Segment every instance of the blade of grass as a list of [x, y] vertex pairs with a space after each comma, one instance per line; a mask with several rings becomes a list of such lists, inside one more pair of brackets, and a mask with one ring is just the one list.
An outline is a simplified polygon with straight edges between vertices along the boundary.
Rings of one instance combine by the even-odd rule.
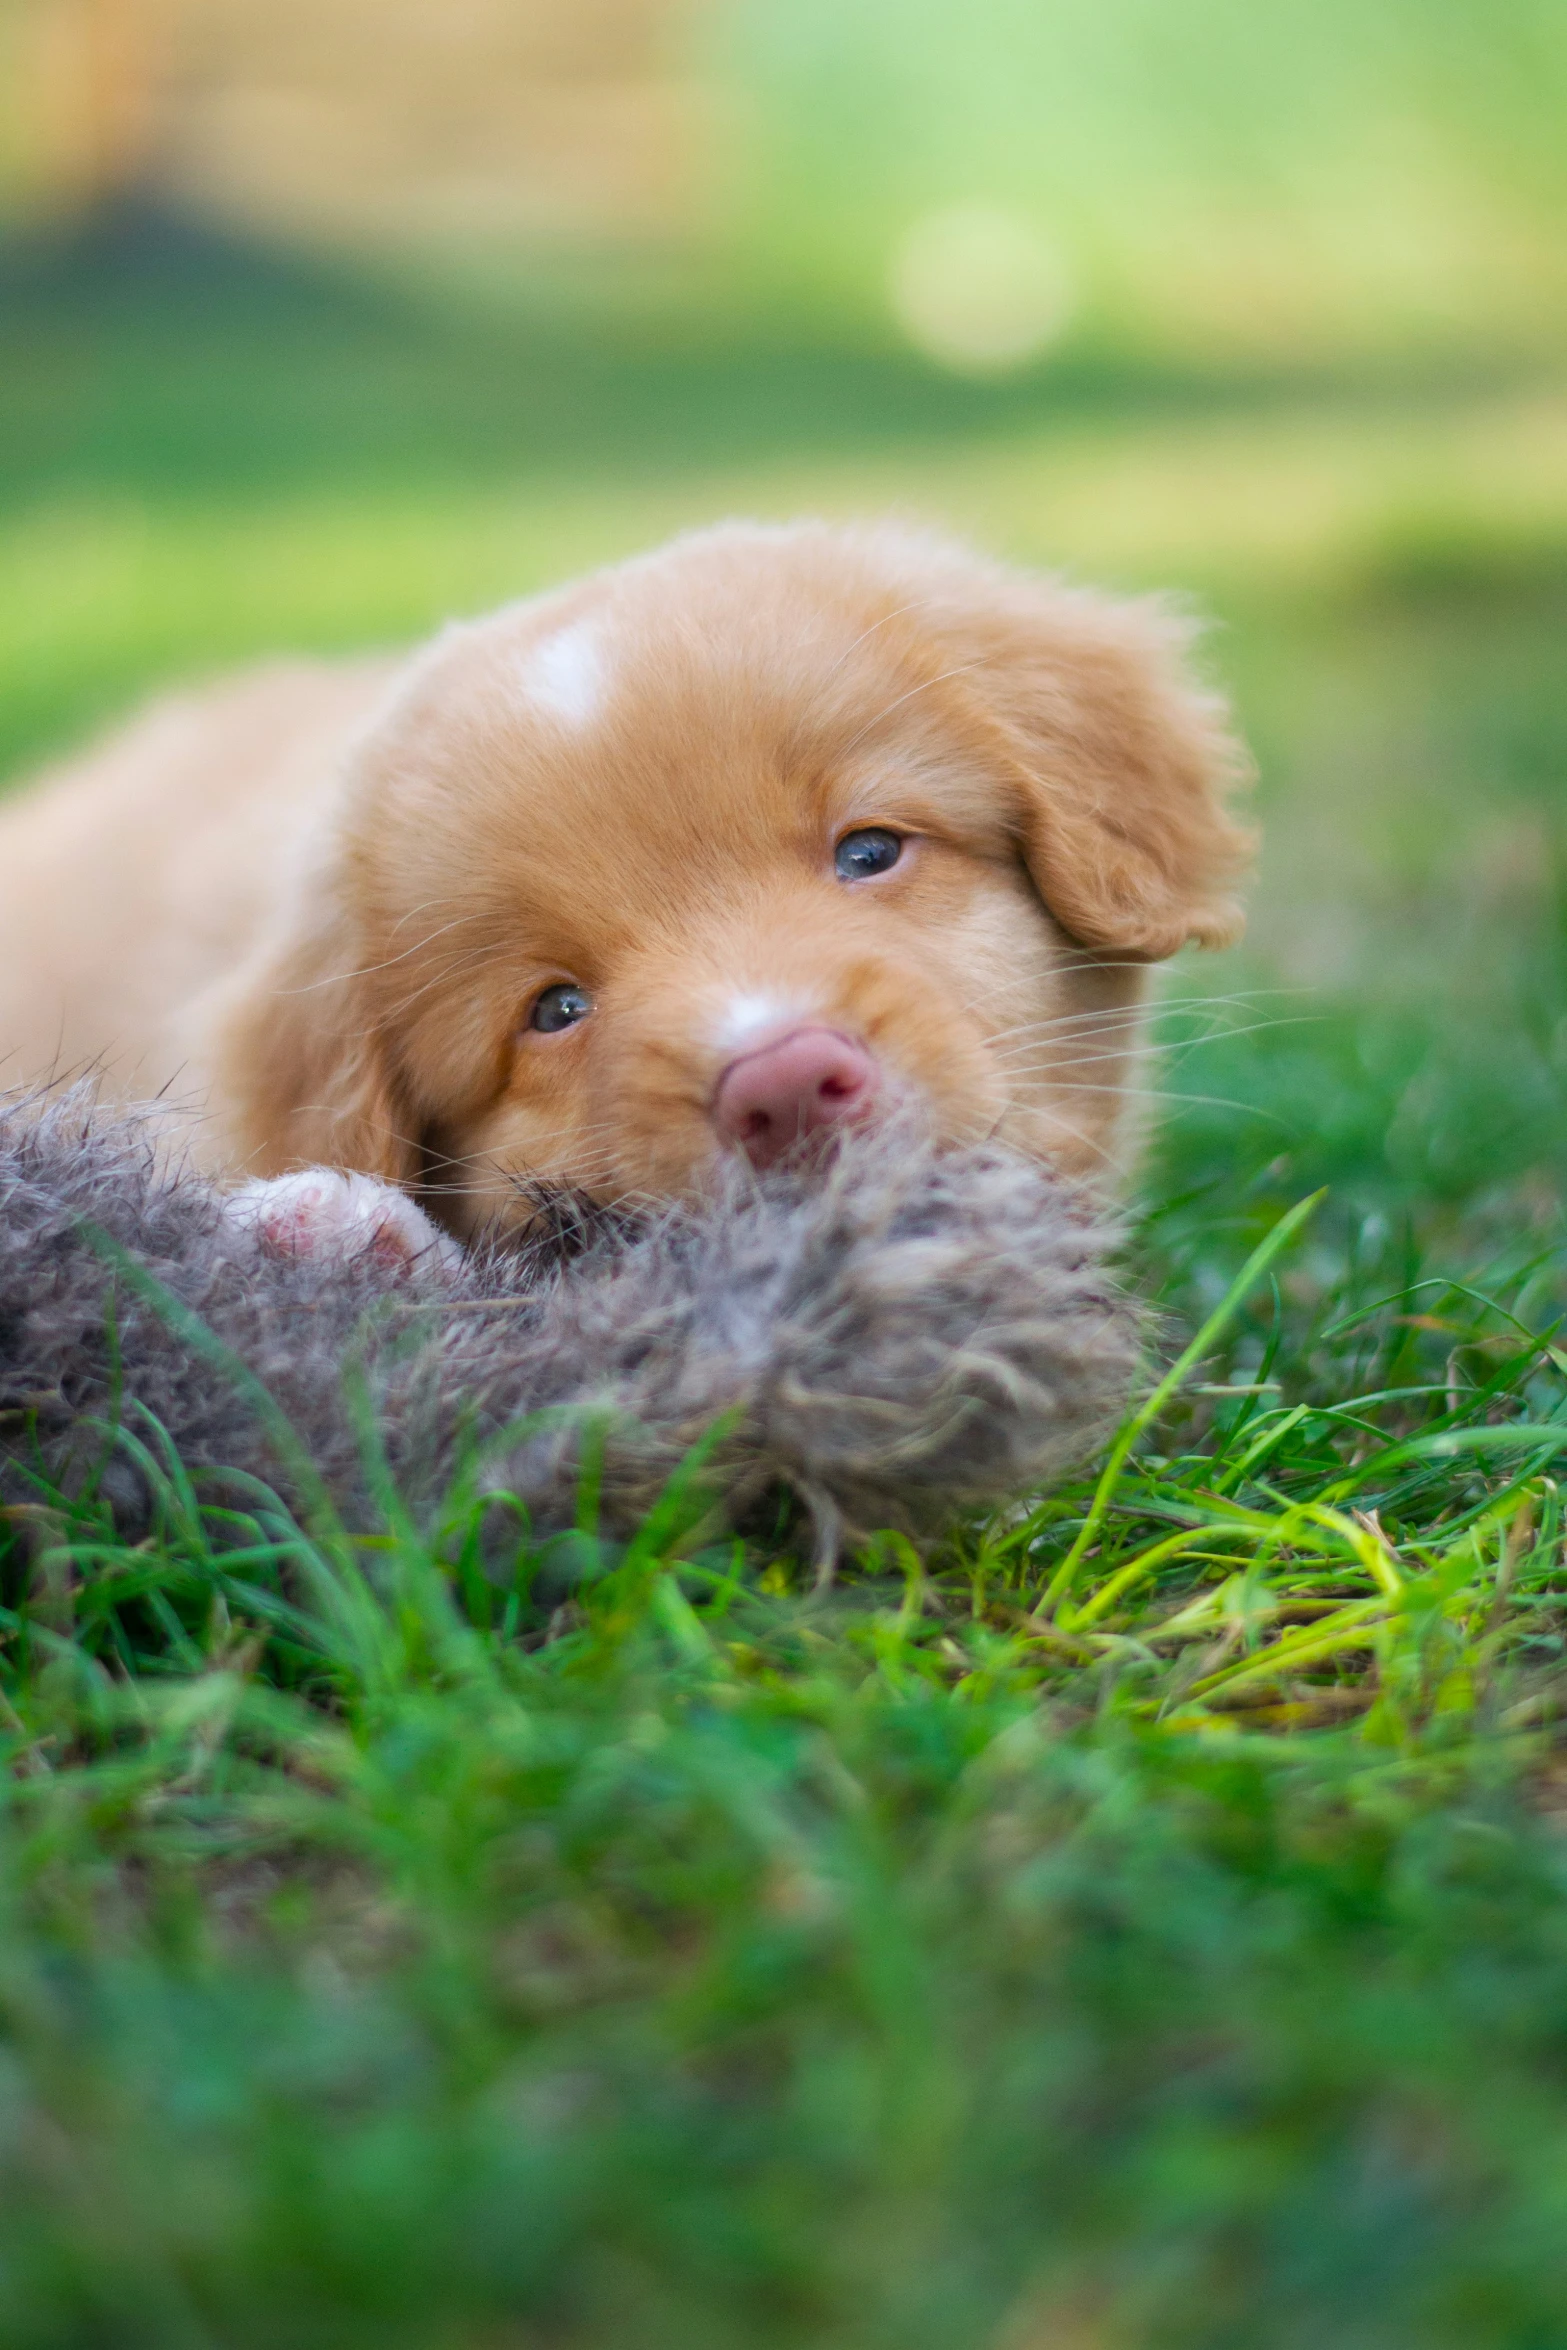
[[[1127, 1419], [1113, 1444], [1082, 1527], [1033, 1612], [1035, 1621], [1048, 1620], [1071, 1590], [1079, 1568], [1101, 1529], [1131, 1450], [1205, 1355], [1260, 1279], [1313, 1214], [1324, 1195], [1321, 1190], [1302, 1201], [1284, 1215], [1249, 1257], [1219, 1304], [1141, 1406]], [[1028, 1529], [1020, 1530], [1019, 1541], [1026, 1541]]]

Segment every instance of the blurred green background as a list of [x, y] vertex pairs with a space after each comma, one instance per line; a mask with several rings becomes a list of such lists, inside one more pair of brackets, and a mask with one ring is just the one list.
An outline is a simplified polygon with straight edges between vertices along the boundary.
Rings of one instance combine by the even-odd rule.
[[4, 0], [0, 192], [0, 768], [15, 775], [159, 683], [279, 649], [390, 642], [723, 513], [907, 511], [954, 525], [1007, 555], [1116, 585], [1171, 588], [1214, 617], [1211, 665], [1234, 688], [1258, 755], [1269, 844], [1250, 949], [1189, 986], [1287, 990], [1292, 1025], [1181, 1059], [1170, 1090], [1244, 1102], [1241, 1112], [1185, 1104], [1180, 1135], [1215, 1172], [1288, 1149], [1289, 1172], [1432, 1204], [1522, 1180], [1538, 1208], [1557, 1176], [1567, 997], [1558, 964], [1567, 684], [1567, 7], [1562, 0], [1319, 0], [1252, 9], [1227, 0], [613, 0], [316, 0]]

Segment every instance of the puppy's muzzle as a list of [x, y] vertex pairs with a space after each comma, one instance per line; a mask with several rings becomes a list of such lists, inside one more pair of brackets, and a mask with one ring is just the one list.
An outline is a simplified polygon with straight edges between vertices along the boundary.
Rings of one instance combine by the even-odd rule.
[[710, 1113], [721, 1140], [742, 1149], [756, 1167], [770, 1167], [796, 1143], [825, 1129], [863, 1120], [873, 1108], [882, 1085], [877, 1063], [864, 1047], [832, 1030], [817, 1026], [800, 1028], [769, 1041], [731, 1062], [720, 1078]]

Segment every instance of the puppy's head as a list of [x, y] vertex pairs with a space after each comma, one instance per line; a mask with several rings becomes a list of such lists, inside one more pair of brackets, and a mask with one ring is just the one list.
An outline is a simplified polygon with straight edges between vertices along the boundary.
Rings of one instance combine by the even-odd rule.
[[1238, 926], [1233, 889], [1250, 845], [1223, 806], [1241, 763], [1218, 706], [1185, 671], [1185, 628], [1162, 612], [1007, 572], [922, 535], [807, 527], [723, 527], [550, 597], [450, 631], [419, 661], [365, 743], [348, 786], [329, 874], [284, 958], [252, 1001], [229, 1079], [246, 1104], [244, 1144], [260, 1170], [318, 1158], [427, 1184], [458, 1230], [525, 1213], [528, 1185], [569, 1184], [606, 1199], [683, 1190], [726, 1148], [765, 1163], [801, 1135], [912, 1097], [952, 1139], [993, 1135], [1082, 1173], [1113, 1162], [1147, 965], [1189, 942], [1222, 943]]

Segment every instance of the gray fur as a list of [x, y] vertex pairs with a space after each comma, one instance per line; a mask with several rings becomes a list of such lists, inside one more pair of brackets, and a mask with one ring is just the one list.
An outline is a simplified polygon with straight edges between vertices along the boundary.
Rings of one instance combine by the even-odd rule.
[[[632, 1232], [603, 1227], [569, 1260], [557, 1244], [472, 1254], [454, 1278], [429, 1263], [399, 1277], [363, 1258], [280, 1259], [223, 1220], [214, 1188], [161, 1156], [146, 1120], [98, 1111], [82, 1096], [0, 1099], [0, 1502], [36, 1499], [38, 1477], [70, 1490], [92, 1475], [128, 1534], [149, 1522], [150, 1484], [104, 1427], [115, 1418], [144, 1439], [153, 1414], [193, 1472], [244, 1471], [308, 1512], [311, 1480], [232, 1362], [259, 1378], [302, 1442], [329, 1497], [352, 1523], [376, 1514], [344, 1369], [361, 1365], [388, 1463], [416, 1513], [430, 1515], [459, 1465], [483, 1445], [482, 1485], [516, 1493], [541, 1532], [574, 1523], [585, 1426], [603, 1444], [601, 1526], [629, 1533], [704, 1432], [726, 1422], [703, 1473], [712, 1502], [736, 1525], [784, 1491], [809, 1510], [820, 1551], [880, 1525], [928, 1534], [959, 1504], [990, 1504], [1061, 1475], [1100, 1440], [1123, 1408], [1138, 1362], [1138, 1316], [1104, 1268], [1108, 1234], [1075, 1194], [1029, 1162], [993, 1147], [938, 1153], [907, 1133], [845, 1142], [826, 1165], [759, 1178], [737, 1171], [700, 1207], [670, 1208]], [[126, 1257], [195, 1317], [232, 1360], [227, 1368], [125, 1266]]]

